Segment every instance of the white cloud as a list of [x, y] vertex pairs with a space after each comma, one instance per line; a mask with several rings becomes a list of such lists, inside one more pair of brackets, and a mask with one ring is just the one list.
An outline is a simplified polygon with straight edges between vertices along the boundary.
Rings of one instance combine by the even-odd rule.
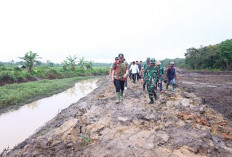
[[31, 50], [37, 53], [45, 60], [50, 60], [55, 62], [59, 62], [69, 55], [75, 55], [96, 61], [110, 62], [119, 52], [123, 52], [129, 61], [144, 59], [149, 56], [159, 59], [180, 57], [184, 56], [185, 49], [193, 46], [197, 47], [200, 45], [214, 44], [226, 39], [231, 38], [232, 32], [232, 20], [229, 18], [232, 13], [232, 1], [228, 0], [165, 0], [160, 1], [156, 0], [19, 0], [9, 0], [7, 1], [0, 1], [0, 17], [1, 21], [0, 30], [0, 45], [1, 60], [4, 61], [15, 59], [20, 56], [23, 56], [25, 52]]

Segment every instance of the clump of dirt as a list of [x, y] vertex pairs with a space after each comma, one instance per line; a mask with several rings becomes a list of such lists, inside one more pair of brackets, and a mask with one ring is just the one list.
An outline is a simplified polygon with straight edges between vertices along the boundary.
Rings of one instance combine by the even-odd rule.
[[174, 93], [170, 91], [166, 91], [158, 95], [159, 99], [153, 104], [148, 104], [149, 100], [146, 92], [142, 91], [141, 83], [133, 84], [129, 81], [129, 87], [125, 92], [125, 99], [119, 104], [115, 104], [115, 90], [112, 82], [105, 78], [99, 80], [99, 87], [86, 97], [76, 103], [65, 109], [36, 133], [13, 149], [7, 156], [160, 156], [164, 157], [177, 156], [224, 156], [222, 157], [232, 156], [232, 132], [231, 123], [224, 118], [221, 114], [203, 104], [201, 99], [192, 93], [188, 93], [183, 90], [179, 89]]
[[178, 69], [179, 73], [178, 80], [178, 85], [184, 89], [189, 92], [191, 92], [202, 98], [203, 102], [223, 115], [230, 120], [232, 120], [232, 107], [231, 109], [232, 103], [232, 72], [212, 72], [206, 71], [208, 72], [201, 71], [203, 72], [194, 72]]

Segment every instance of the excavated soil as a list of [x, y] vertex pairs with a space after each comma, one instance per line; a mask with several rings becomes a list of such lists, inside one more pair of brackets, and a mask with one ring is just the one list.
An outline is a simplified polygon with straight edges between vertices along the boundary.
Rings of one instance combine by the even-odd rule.
[[212, 72], [208, 71], [197, 72], [193, 72], [179, 69], [178, 84], [178, 85], [184, 89], [189, 92], [191, 92], [202, 98], [203, 102], [204, 103], [210, 107], [214, 109], [223, 115], [230, 120], [232, 120], [232, 72]]
[[202, 99], [191, 93], [187, 93], [181, 89], [177, 89], [175, 93], [171, 91], [165, 91], [159, 94], [159, 99], [153, 104], [149, 104], [147, 93], [143, 91], [140, 83], [132, 84], [129, 80], [129, 87], [125, 92], [125, 99], [119, 104], [115, 104], [115, 90], [113, 84], [105, 77], [99, 81], [99, 87], [90, 94], [68, 108], [63, 110], [53, 119], [29, 138], [14, 148], [7, 156], [82, 156], [86, 157], [91, 156], [138, 156], [177, 157], [185, 156], [189, 157], [194, 156], [216, 156], [227, 157], [232, 156], [232, 125], [221, 114], [201, 103]]

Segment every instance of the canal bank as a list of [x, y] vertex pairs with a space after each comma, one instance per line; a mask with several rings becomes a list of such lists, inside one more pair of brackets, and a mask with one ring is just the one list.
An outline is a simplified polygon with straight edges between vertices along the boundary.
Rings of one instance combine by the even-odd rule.
[[62, 79], [48, 80], [43, 80], [32, 82], [23, 83], [17, 84], [18, 83], [12, 84], [10, 84], [0, 87], [0, 114], [4, 113], [8, 111], [16, 109], [25, 104], [44, 98], [61, 92], [73, 86], [76, 82], [92, 78], [97, 78], [93, 76], [86, 76], [84, 77], [78, 77]]
[[20, 107], [16, 110], [9, 111], [0, 115], [0, 125], [1, 123], [0, 130], [1, 130], [0, 135], [0, 152], [9, 146], [11, 150], [15, 145], [24, 140], [31, 135], [48, 121], [58, 114], [62, 109], [66, 108], [91, 92], [97, 87], [96, 81], [100, 78], [90, 78], [92, 79], [83, 80], [76, 83], [73, 87], [66, 90], [61, 93], [50, 96], [27, 104]]

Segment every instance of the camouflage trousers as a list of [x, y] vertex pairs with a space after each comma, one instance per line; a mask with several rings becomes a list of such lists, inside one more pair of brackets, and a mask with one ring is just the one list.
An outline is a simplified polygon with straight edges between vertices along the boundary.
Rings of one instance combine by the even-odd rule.
[[147, 87], [148, 95], [150, 99], [156, 97], [156, 93], [155, 90], [157, 89], [155, 84], [153, 84], [147, 83]]

